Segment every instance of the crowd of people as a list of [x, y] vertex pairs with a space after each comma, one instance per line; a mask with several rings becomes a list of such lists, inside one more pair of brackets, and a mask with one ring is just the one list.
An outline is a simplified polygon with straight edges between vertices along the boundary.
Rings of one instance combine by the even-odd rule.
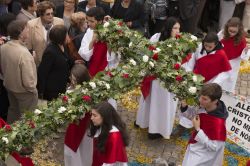
[[[192, 134], [183, 163], [183, 165], [221, 165], [223, 156], [226, 135], [225, 122], [227, 115], [224, 103], [220, 100], [222, 90], [234, 92], [241, 60], [248, 60], [250, 53], [246, 38], [250, 33], [250, 0], [150, 0], [117, 0], [113, 1], [91, 0], [80, 1], [76, 0], [45, 0], [41, 1], [35, 0], [0, 0], [0, 117], [11, 124], [20, 119], [24, 111], [32, 111], [37, 107], [38, 99], [52, 101], [68, 89], [72, 89], [78, 84], [91, 79], [101, 70], [116, 68], [121, 60], [120, 55], [115, 53], [106, 44], [98, 40], [98, 36], [95, 31], [98, 24], [102, 24], [110, 19], [121, 19], [129, 28], [140, 32], [153, 43], [173, 38], [181, 32], [187, 32], [202, 38], [202, 42], [194, 53], [180, 65], [187, 71], [202, 75], [205, 79], [205, 84], [201, 91], [199, 100], [201, 108], [198, 112], [186, 104], [185, 100], [181, 101], [180, 118], [179, 126], [186, 128], [194, 127], [196, 131]], [[99, 166], [114, 163], [118, 165], [126, 165], [128, 161], [125, 146], [129, 144], [129, 139], [125, 124], [116, 112], [116, 102], [110, 98], [108, 102], [104, 101], [93, 108], [91, 114], [87, 112], [78, 125], [73, 123], [68, 126], [65, 138], [65, 165]], [[161, 138], [170, 139], [175, 121], [178, 100], [174, 100], [174, 94], [160, 86], [160, 82], [156, 77], [146, 76], [142, 83], [142, 94], [134, 127], [148, 128], [148, 139], [156, 139]], [[150, 82], [150, 87], [145, 89], [143, 82]], [[212, 125], [208, 128], [203, 121], [209, 121]], [[88, 155], [83, 155], [86, 150], [93, 152]], [[204, 157], [209, 153], [209, 157]]]

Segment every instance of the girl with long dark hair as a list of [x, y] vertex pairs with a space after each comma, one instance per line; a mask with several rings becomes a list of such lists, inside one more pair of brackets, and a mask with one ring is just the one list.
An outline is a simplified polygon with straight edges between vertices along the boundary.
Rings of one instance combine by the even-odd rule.
[[92, 110], [91, 121], [89, 129], [89, 136], [94, 138], [94, 142], [93, 161], [92, 166], [101, 166], [104, 164], [109, 164], [122, 166], [126, 166], [128, 161], [125, 146], [129, 145], [129, 137], [126, 128], [126, 124], [122, 121], [120, 117], [112, 105], [107, 102], [102, 102], [95, 106]]

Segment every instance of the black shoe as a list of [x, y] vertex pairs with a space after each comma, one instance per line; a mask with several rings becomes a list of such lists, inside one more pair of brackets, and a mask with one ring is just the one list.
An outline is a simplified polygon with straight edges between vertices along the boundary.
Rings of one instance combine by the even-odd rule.
[[134, 121], [134, 126], [135, 128], [139, 128], [139, 125], [136, 124], [136, 121]]
[[162, 138], [164, 137], [160, 134], [158, 133], [151, 134], [153, 133], [148, 133], [148, 138], [152, 140]]

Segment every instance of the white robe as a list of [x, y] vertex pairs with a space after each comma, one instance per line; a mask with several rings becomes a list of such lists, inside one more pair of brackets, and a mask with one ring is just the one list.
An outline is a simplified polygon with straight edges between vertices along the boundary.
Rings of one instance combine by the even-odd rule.
[[[161, 86], [159, 80], [154, 80], [153, 79], [151, 88], [150, 93], [144, 101], [144, 99], [142, 95], [139, 104], [139, 108], [137, 114], [136, 120], [136, 124], [140, 126], [142, 128], [149, 128], [148, 131], [150, 133], [157, 133], [161, 134], [164, 138], [169, 139], [172, 131], [175, 117], [176, 110], [178, 102], [177, 100], [174, 100], [174, 94], [171, 93], [166, 89]], [[159, 40], [160, 34], [161, 33], [157, 33], [149, 40], [152, 42], [156, 42]]]
[[[230, 60], [229, 61], [232, 68], [232, 70], [230, 72], [230, 77], [228, 79], [224, 80], [221, 86], [224, 88], [222, 89], [230, 92], [234, 92], [235, 91], [236, 81], [237, 83], [238, 73], [240, 68], [240, 64], [242, 60], [248, 60], [250, 56], [250, 51], [246, 52], [244, 51], [246, 50], [243, 50], [240, 56], [237, 58]], [[224, 34], [223, 30], [218, 33], [219, 40], [220, 38], [220, 41], [223, 37], [223, 32]]]
[[222, 141], [210, 140], [207, 136], [203, 131], [204, 130], [200, 129], [195, 138], [195, 139], [197, 142], [193, 144], [189, 144], [186, 151], [182, 165], [183, 166], [222, 166], [224, 153], [225, 142]]

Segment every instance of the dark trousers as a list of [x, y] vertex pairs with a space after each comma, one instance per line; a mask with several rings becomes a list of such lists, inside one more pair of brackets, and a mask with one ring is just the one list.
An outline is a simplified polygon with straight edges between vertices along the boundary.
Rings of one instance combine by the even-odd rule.
[[7, 119], [8, 110], [9, 104], [8, 95], [6, 90], [4, 86], [3, 85], [3, 80], [0, 79], [0, 117], [4, 120], [6, 121]]

